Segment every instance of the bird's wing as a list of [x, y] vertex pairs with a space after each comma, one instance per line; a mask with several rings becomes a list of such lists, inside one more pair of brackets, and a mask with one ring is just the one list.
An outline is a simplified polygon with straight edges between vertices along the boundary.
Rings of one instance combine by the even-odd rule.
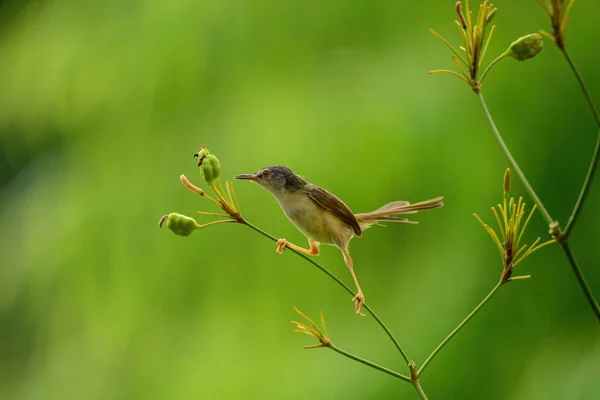
[[314, 185], [310, 185], [308, 189], [308, 193], [312, 200], [321, 207], [327, 210], [351, 227], [358, 238], [362, 235], [362, 231], [356, 218], [352, 212], [345, 203], [333, 194], [318, 186]]

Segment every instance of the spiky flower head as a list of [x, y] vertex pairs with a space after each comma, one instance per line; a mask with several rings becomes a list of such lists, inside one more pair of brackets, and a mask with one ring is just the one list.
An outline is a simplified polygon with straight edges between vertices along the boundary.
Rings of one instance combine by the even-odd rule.
[[442, 73], [448, 73], [458, 77], [467, 83], [476, 91], [480, 90], [480, 86], [483, 76], [480, 78], [480, 72], [483, 60], [495, 28], [493, 25], [488, 33], [488, 26], [497, 13], [497, 8], [486, 0], [479, 6], [479, 10], [477, 16], [473, 16], [470, 7], [470, 1], [465, 0], [465, 14], [462, 10], [462, 4], [460, 1], [456, 3], [455, 9], [458, 17], [454, 22], [458, 29], [461, 37], [463, 45], [458, 48], [462, 51], [457, 51], [452, 45], [432, 29], [430, 31], [433, 35], [439, 39], [455, 54], [451, 57], [459, 72], [448, 70], [432, 70], [429, 74]]
[[447, 46], [453, 53], [452, 60], [459, 71], [443, 69], [433, 70], [429, 74], [444, 73], [450, 74], [459, 78], [471, 86], [475, 92], [480, 92], [483, 81], [492, 67], [501, 60], [507, 57], [512, 57], [520, 61], [534, 57], [541, 51], [543, 43], [540, 36], [527, 35], [517, 40], [503, 53], [490, 62], [482, 73], [483, 63], [488, 47], [495, 29], [495, 25], [488, 30], [489, 25], [496, 15], [498, 10], [494, 5], [486, 0], [480, 6], [476, 17], [471, 14], [469, 0], [465, 0], [465, 14], [462, 10], [462, 3], [457, 1], [455, 9], [459, 19], [454, 21], [462, 38], [463, 45], [459, 47], [460, 52], [431, 28], [430, 32]]
[[570, 18], [570, 14], [575, 1], [576, 0], [537, 0], [550, 18], [552, 29], [552, 33], [549, 33], [543, 30], [539, 30], [541, 34], [547, 37], [551, 40], [563, 51], [565, 47], [565, 38], [566, 28]]
[[536, 251], [555, 242], [554, 238], [541, 244], [539, 236], [530, 246], [523, 244], [524, 234], [529, 223], [537, 207], [535, 204], [529, 212], [526, 219], [526, 206], [521, 196], [516, 202], [514, 197], [509, 197], [510, 181], [510, 169], [506, 169], [503, 185], [504, 192], [502, 204], [498, 204], [497, 208], [492, 206], [492, 211], [495, 217], [500, 234], [500, 236], [476, 214], [474, 215], [491, 237], [499, 252], [502, 260], [503, 270], [501, 275], [503, 282], [519, 279], [529, 278], [531, 275], [512, 277], [514, 270], [523, 260]]
[[306, 334], [315, 338], [321, 343], [317, 345], [312, 345], [304, 346], [305, 349], [317, 348], [322, 347], [329, 347], [331, 344], [331, 340], [329, 339], [327, 329], [325, 324], [324, 315], [322, 311], [320, 311], [320, 316], [322, 328], [320, 328], [308, 317], [295, 307], [293, 309], [296, 313], [307, 321], [308, 325], [304, 323], [292, 320], [290, 323], [296, 326], [294, 332]]

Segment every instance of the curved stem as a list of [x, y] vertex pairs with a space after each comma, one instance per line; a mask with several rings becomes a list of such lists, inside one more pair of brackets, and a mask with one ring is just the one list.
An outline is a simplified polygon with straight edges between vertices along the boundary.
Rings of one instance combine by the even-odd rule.
[[346, 357], [380, 371], [390, 375], [407, 382], [410, 382], [410, 378], [406, 376], [384, 367], [367, 360], [354, 355], [354, 354], [348, 352], [337, 347], [331, 344], [327, 347]]
[[549, 224], [553, 222], [553, 219], [547, 210], [522, 171], [508, 148], [499, 132], [491, 115], [488, 109], [482, 94], [480, 90], [475, 92], [479, 100], [489, 124], [494, 134], [511, 165], [516, 172], [529, 194], [537, 205], [543, 217]]
[[508, 55], [508, 52], [505, 52], [492, 61], [487, 67], [481, 77], [479, 81], [480, 84], [482, 84], [484, 79], [488, 73], [491, 68], [498, 62], [503, 59]]
[[[598, 164], [600, 149], [600, 131], [599, 132], [597, 142], [590, 164], [589, 168], [578, 198], [564, 231], [565, 240], [569, 236], [570, 232], [575, 224], [586, 198]], [[577, 80], [583, 92], [595, 120], [597, 126], [600, 130], [600, 117], [585, 83], [581, 74], [565, 48], [560, 49]]]
[[568, 259], [574, 273], [590, 305], [598, 320], [600, 321], [600, 307], [593, 294], [583, 275], [581, 270], [569, 246], [568, 242], [564, 241], [559, 243], [564, 252]]
[[489, 301], [502, 285], [504, 281], [500, 280], [496, 285], [489, 293], [479, 304], [438, 346], [431, 354], [422, 365], [418, 371], [418, 376], [420, 376], [426, 367], [433, 359], [452, 338], [468, 323], [485, 304]]
[[[489, 123], [501, 147], [505, 153], [511, 164], [516, 171], [530, 195], [538, 206], [541, 213], [548, 223], [552, 225], [553, 220], [514, 159], [502, 138], [490, 114], [480, 90], [476, 93]], [[564, 235], [562, 239], [557, 241], [565, 253], [576, 277], [592, 309], [600, 322], [600, 308], [592, 293], [590, 288], [585, 279], [573, 255]], [[594, 172], [597, 161], [599, 144], [596, 149], [589, 172], [577, 205], [574, 211], [575, 215], [571, 221], [571, 229], [581, 206], [586, 196], [592, 176]], [[565, 50], [564, 53], [571, 66], [575, 67]], [[586, 97], [591, 101], [588, 91], [584, 90]], [[596, 118], [597, 115], [595, 107], [591, 106]], [[577, 71], [576, 75], [580, 80], [581, 76]], [[600, 125], [600, 119], [596, 120]], [[579, 82], [583, 83], [583, 79]]]
[[600, 117], [585, 83], [581, 74], [566, 49], [561, 49], [562, 52], [572, 71], [576, 77], [581, 88], [585, 96], [587, 102], [593, 114], [596, 124], [600, 129]]
[[[407, 365], [410, 361], [408, 356], [401, 346], [395, 338], [392, 333], [389, 329], [380, 318], [368, 305], [364, 304], [363, 307], [377, 322], [387, 335], [394, 344], [397, 349], [400, 353]], [[351, 295], [354, 297], [354, 293]]]
[[416, 380], [411, 382], [418, 394], [422, 400], [428, 400], [428, 399], [421, 386], [419, 380]]
[[[326, 274], [345, 290], [354, 298], [355, 294], [352, 289], [332, 273], [315, 261], [306, 255], [291, 248], [287, 248], [287, 249], [316, 267]], [[409, 357], [395, 338], [389, 329], [372, 309], [372, 308], [365, 304], [362, 306], [377, 322], [393, 343], [407, 364], [410, 362]], [[252, 224], [247, 221], [240, 222], [245, 225], [273, 241], [273, 242], [277, 242], [278, 239]]]
[[572, 212], [569, 218], [563, 234], [566, 241], [577, 220], [583, 205], [589, 192], [589, 188], [595, 174], [599, 160], [600, 148], [600, 130], [593, 155], [583, 184], [576, 203]]

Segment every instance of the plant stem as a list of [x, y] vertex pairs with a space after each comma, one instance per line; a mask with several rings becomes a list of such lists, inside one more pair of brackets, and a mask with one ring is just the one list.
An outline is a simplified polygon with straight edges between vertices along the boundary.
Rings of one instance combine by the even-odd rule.
[[[372, 309], [372, 308], [365, 304], [362, 306], [377, 322], [393, 343], [407, 364], [411, 361], [408, 356], [389, 329]], [[354, 298], [355, 294], [350, 287], [328, 270], [315, 261], [304, 254], [291, 248], [286, 249], [290, 251], [302, 258], [316, 267], [326, 274], [345, 290]], [[279, 241], [278, 239], [247, 221], [242, 222], [242, 223], [255, 231], [275, 242]]]
[[537, 205], [543, 217], [549, 224], [553, 222], [553, 219], [544, 206], [541, 200], [537, 195], [516, 161], [513, 157], [511, 153], [500, 134], [490, 113], [480, 90], [475, 92], [479, 100], [489, 124], [494, 134], [511, 165], [518, 175], [529, 194]]
[[563, 250], [568, 259], [574, 273], [590, 305], [598, 320], [600, 321], [600, 307], [593, 294], [586, 280], [583, 275], [581, 270], [570, 248], [570, 245], [565, 241], [558, 243]]
[[487, 74], [492, 67], [498, 62], [508, 56], [508, 52], [505, 52], [492, 61], [487, 67], [481, 77], [479, 81], [480, 86], [481, 85]]
[[598, 163], [600, 150], [600, 130], [599, 132], [595, 149], [589, 166], [588, 171], [583, 184], [576, 203], [572, 212], [569, 218], [563, 234], [565, 240], [567, 239], [576, 222], [583, 205], [588, 194], [590, 185], [592, 181], [596, 171]]
[[[600, 131], [599, 132], [596, 145], [585, 180], [582, 187], [577, 201], [565, 228], [564, 233], [565, 240], [567, 239], [572, 229], [576, 222], [586, 198], [598, 164], [600, 149]], [[600, 130], [600, 117], [589, 92], [581, 74], [565, 48], [560, 48], [565, 58], [577, 80], [583, 92], [589, 107], [592, 112], [594, 118], [597, 126]]]
[[406, 376], [374, 363], [365, 359], [359, 357], [353, 354], [341, 349], [331, 344], [327, 347], [353, 360], [385, 373], [407, 382], [410, 382], [410, 378]]
[[438, 346], [431, 354], [422, 365], [418, 371], [417, 375], [420, 376], [426, 367], [433, 359], [452, 338], [468, 323], [485, 304], [489, 301], [502, 285], [504, 281], [500, 280], [496, 285], [489, 293], [479, 304]]
[[586, 100], [593, 114], [596, 124], [600, 129], [600, 117], [589, 92], [581, 74], [566, 49], [561, 49], [562, 52], [572, 71], [576, 77], [581, 88], [586, 98]]
[[[504, 142], [490, 114], [480, 90], [476, 93], [488, 121], [501, 147], [504, 151], [511, 164], [516, 171], [530, 195], [538, 206], [542, 214], [548, 223], [552, 225], [553, 219], [547, 211], [526, 178]], [[574, 273], [592, 309], [600, 322], [600, 308], [592, 293], [590, 288], [585, 279], [582, 272], [573, 255], [564, 235], [556, 241], [561, 247], [566, 255]], [[574, 212], [578, 213], [582, 203], [586, 196], [595, 167], [598, 155], [596, 151], [582, 191]], [[575, 66], [566, 52], [563, 52], [574, 69]], [[589, 94], [585, 88], [586, 97], [591, 101]], [[575, 213], [570, 225], [577, 219]], [[597, 115], [595, 108], [592, 104], [592, 109], [595, 115]], [[576, 76], [580, 79], [581, 75], [576, 71]], [[600, 119], [596, 120], [600, 125]], [[599, 143], [596, 148], [598, 151]]]
[[421, 386], [419, 380], [416, 380], [411, 382], [418, 394], [422, 400], [428, 400], [428, 399]]

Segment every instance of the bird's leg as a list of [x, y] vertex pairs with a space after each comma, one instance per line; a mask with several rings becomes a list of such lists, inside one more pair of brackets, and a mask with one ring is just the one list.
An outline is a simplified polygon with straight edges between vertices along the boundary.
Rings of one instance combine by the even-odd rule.
[[278, 254], [282, 254], [285, 248], [289, 247], [295, 250], [311, 256], [315, 256], [319, 255], [319, 243], [313, 240], [309, 239], [310, 249], [306, 249], [296, 245], [289, 242], [285, 239], [279, 239], [277, 242], [277, 247], [276, 251]]
[[343, 254], [345, 262], [350, 271], [357, 289], [357, 294], [352, 299], [355, 303], [356, 313], [364, 317], [364, 314], [360, 312], [362, 307], [365, 303], [364, 295], [361, 289], [357, 278], [355, 273], [353, 269], [353, 261], [350, 256], [347, 248], [341, 248]]

